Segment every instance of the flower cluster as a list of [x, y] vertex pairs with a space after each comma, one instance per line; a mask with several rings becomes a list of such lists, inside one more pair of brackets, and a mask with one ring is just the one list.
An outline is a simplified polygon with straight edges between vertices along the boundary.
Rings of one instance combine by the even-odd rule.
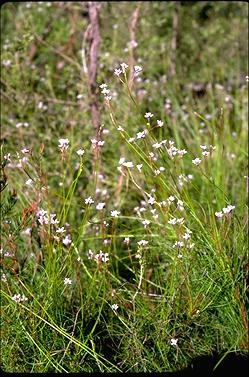
[[14, 294], [16, 295], [12, 296], [12, 300], [19, 303], [25, 301], [26, 301], [29, 299], [23, 295], [22, 296], [19, 294]]
[[56, 219], [56, 215], [57, 214], [53, 213], [49, 215], [47, 211], [42, 209], [39, 209], [36, 213], [38, 222], [42, 225], [45, 224], [50, 224], [55, 225], [59, 223], [60, 222]]
[[215, 212], [215, 216], [219, 218], [221, 218], [225, 215], [229, 214], [231, 211], [235, 209], [235, 206], [231, 205], [227, 205], [229, 206], [223, 208], [221, 211], [217, 212]]
[[87, 255], [88, 255], [88, 259], [93, 260], [94, 260], [98, 263], [101, 262], [106, 263], [109, 259], [108, 253], [103, 253], [100, 249], [99, 253], [95, 254], [93, 252], [91, 249], [89, 249]]
[[91, 139], [92, 147], [93, 149], [97, 149], [103, 146], [105, 142], [106, 141], [101, 140]]
[[62, 138], [58, 140], [59, 142], [58, 146], [61, 152], [62, 153], [63, 153], [68, 149], [70, 141], [68, 140], [70, 139], [65, 138], [67, 139]]
[[108, 101], [110, 101], [112, 98], [111, 94], [110, 96], [110, 91], [107, 86], [108, 85], [104, 83], [99, 86], [100, 88], [101, 90], [102, 88], [101, 92], [104, 96], [104, 98]]

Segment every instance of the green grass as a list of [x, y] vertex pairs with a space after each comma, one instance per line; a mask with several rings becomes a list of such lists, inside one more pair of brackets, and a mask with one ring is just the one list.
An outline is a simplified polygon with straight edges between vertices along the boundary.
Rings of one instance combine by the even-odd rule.
[[[114, 95], [109, 104], [99, 90], [100, 115], [103, 126], [101, 138], [105, 143], [99, 150], [96, 165], [91, 140], [96, 136], [92, 125], [86, 82], [81, 66], [82, 33], [88, 24], [82, 13], [86, 3], [59, 3], [45, 4], [7, 3], [2, 7], [2, 63], [1, 161], [1, 368], [10, 372], [160, 372], [180, 370], [188, 366], [193, 358], [218, 352], [221, 358], [232, 352], [248, 355], [248, 304], [246, 279], [248, 275], [247, 200], [248, 191], [247, 154], [248, 95], [246, 46], [247, 8], [246, 3], [210, 2], [196, 2], [186, 7], [184, 3], [177, 7], [174, 2], [143, 2], [137, 30], [138, 48], [134, 51], [136, 64], [142, 66], [141, 81], [134, 82], [132, 93], [128, 90], [126, 78], [121, 74], [122, 82], [112, 73], [117, 64], [129, 59], [124, 49], [129, 39], [129, 22], [136, 4], [123, 2], [104, 2], [101, 11], [101, 49], [98, 84], [106, 83]], [[177, 8], [179, 19], [176, 76], [170, 77], [171, 56], [172, 18]], [[42, 224], [37, 212], [42, 209], [47, 210], [46, 218], [55, 213], [59, 224]], [[188, 151], [183, 157], [177, 156], [171, 159], [167, 150], [171, 139], [176, 148]], [[89, 248], [95, 255], [102, 250], [110, 258], [105, 262], [88, 258]], [[192, 88], [195, 83], [207, 84], [204, 95], [199, 97]], [[58, 146], [60, 138], [69, 138], [69, 148], [62, 154]], [[236, 207], [220, 219], [214, 214], [230, 204]], [[200, 145], [216, 147], [205, 159]], [[134, 164], [132, 168], [120, 167], [121, 156]], [[129, 141], [146, 128], [146, 138]], [[24, 295], [28, 301], [17, 302], [12, 298], [16, 294]], [[184, 224], [168, 223], [175, 218], [184, 218]], [[148, 123], [144, 116], [147, 111], [155, 114]], [[162, 128], [155, 127], [157, 118], [165, 122]], [[203, 160], [198, 167], [191, 162], [197, 157]], [[152, 144], [167, 140], [158, 150]], [[106, 203], [103, 210], [96, 210], [97, 203]], [[91, 196], [95, 204], [86, 204], [85, 199]], [[20, 123], [29, 122], [29, 127], [15, 127]], [[63, 244], [66, 235], [70, 235], [71, 243]], [[86, 151], [82, 157], [75, 152], [81, 148]], [[113, 210], [120, 211], [118, 217], [110, 216]], [[173, 247], [178, 240], [184, 243], [182, 247]], [[155, 161], [148, 154], [152, 152], [158, 154]], [[55, 231], [65, 226], [64, 235]], [[64, 278], [71, 278], [71, 284], [65, 285]], [[171, 195], [176, 199], [170, 204], [167, 200]], [[191, 231], [189, 241], [186, 235], [187, 228]], [[148, 241], [146, 245], [138, 245], [141, 240]], [[142, 100], [140, 90], [146, 90]], [[171, 344], [172, 339], [178, 340], [176, 345]], [[162, 166], [166, 171], [156, 172]], [[136, 168], [142, 163], [141, 172]]]

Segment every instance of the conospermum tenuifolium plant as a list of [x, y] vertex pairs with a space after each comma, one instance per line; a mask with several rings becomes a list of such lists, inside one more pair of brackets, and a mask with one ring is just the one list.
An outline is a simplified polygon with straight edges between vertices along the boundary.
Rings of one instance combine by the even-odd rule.
[[[214, 125], [207, 124], [208, 132], [200, 138], [183, 140], [178, 131], [174, 130], [176, 138], [167, 138], [172, 125], [151, 111], [142, 112], [134, 93], [129, 89], [126, 73], [129, 67], [121, 63], [121, 68], [114, 70], [134, 107], [134, 115], [141, 126], [133, 135], [128, 132], [129, 127], [118, 119], [107, 84], [100, 84], [111, 120], [110, 133], [115, 132], [127, 147], [121, 156], [117, 156], [112, 191], [109, 195], [110, 184], [97, 163], [90, 173], [86, 168], [86, 155], [93, 156], [93, 150], [103, 154], [109, 142], [108, 132], [102, 132], [101, 139], [90, 138], [88, 152], [79, 145], [75, 146], [63, 134], [58, 141], [57, 156], [62, 181], [57, 195], [52, 195], [46, 182], [46, 174], [40, 169], [29, 148], [24, 147], [13, 166], [12, 156], [6, 154], [3, 159], [30, 178], [24, 182], [27, 191], [19, 194], [25, 204], [23, 213], [15, 225], [19, 232], [19, 246], [28, 245], [21, 271], [15, 268], [22, 260], [12, 251], [16, 240], [6, 234], [2, 244], [3, 275], [2, 279], [5, 301], [20, 314], [19, 330], [29, 333], [31, 317], [44, 324], [41, 336], [32, 343], [45, 354], [49, 348], [40, 348], [49, 331], [55, 333], [64, 351], [64, 355], [49, 354], [46, 359], [58, 371], [69, 368], [64, 363], [67, 347], [75, 347], [86, 354], [89, 363], [94, 363], [96, 370], [107, 371], [126, 370], [173, 370], [186, 364], [191, 357], [214, 350], [246, 350], [245, 277], [246, 245], [244, 204], [246, 195], [245, 172], [241, 172], [239, 187], [231, 190], [229, 184], [239, 165], [236, 160], [234, 169], [228, 155], [236, 146], [224, 124], [224, 114], [219, 117]], [[114, 354], [109, 359], [102, 354], [98, 331], [111, 342], [113, 350], [119, 343], [118, 362], [114, 363]], [[85, 174], [89, 182], [78, 201], [78, 191]], [[78, 159], [76, 173], [70, 176], [70, 159]], [[135, 66], [134, 77], [142, 72], [141, 66]], [[207, 121], [198, 111], [190, 116], [200, 118]], [[32, 261], [34, 249], [39, 257]], [[29, 227], [23, 220], [31, 219]], [[77, 225], [72, 221], [77, 216]], [[71, 325], [66, 321], [71, 317]], [[27, 314], [30, 320], [25, 322]]]

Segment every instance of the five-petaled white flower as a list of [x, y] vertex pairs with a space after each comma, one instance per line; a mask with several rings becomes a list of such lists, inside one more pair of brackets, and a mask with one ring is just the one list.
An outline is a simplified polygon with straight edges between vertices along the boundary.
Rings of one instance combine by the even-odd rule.
[[72, 280], [69, 278], [65, 278], [64, 281], [64, 285], [71, 285], [72, 284]]
[[85, 199], [85, 204], [89, 204], [90, 205], [94, 203], [94, 201], [90, 195], [89, 197]]
[[170, 344], [174, 346], [176, 346], [178, 341], [179, 340], [175, 338], [171, 338], [170, 340]]
[[116, 304], [114, 304], [111, 306], [114, 311], [116, 311], [117, 310], [119, 306]]
[[120, 211], [114, 210], [112, 210], [111, 213], [111, 217], [116, 217], [114, 218], [118, 217], [118, 216], [120, 213]]
[[136, 243], [140, 246], [146, 246], [148, 243], [149, 242], [145, 240], [141, 240]]
[[65, 138], [67, 139], [61, 138], [60, 140], [59, 138], [59, 142], [58, 147], [60, 148], [61, 152], [63, 152], [68, 149], [70, 141], [69, 143], [69, 139]]
[[192, 159], [192, 163], [197, 166], [201, 163], [201, 159], [197, 158], [193, 160]]
[[98, 203], [96, 207], [97, 210], [101, 210], [105, 207], [105, 203]]
[[82, 149], [77, 150], [76, 153], [80, 156], [84, 156], [82, 155], [86, 152]]
[[155, 115], [150, 112], [146, 112], [148, 113], [145, 113], [144, 117], [147, 119], [151, 118]]

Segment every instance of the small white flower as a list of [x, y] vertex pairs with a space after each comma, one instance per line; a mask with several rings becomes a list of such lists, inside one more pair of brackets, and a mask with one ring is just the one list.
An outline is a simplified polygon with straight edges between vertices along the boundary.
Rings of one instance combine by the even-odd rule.
[[155, 203], [155, 199], [151, 196], [150, 195], [148, 202], [149, 204], [153, 205]]
[[192, 159], [192, 163], [197, 166], [201, 163], [201, 159], [197, 158], [193, 160]]
[[219, 218], [222, 218], [223, 216], [223, 215], [222, 211], [218, 212], [215, 212], [215, 216]]
[[5, 273], [2, 273], [1, 277], [1, 281], [5, 283], [7, 282], [7, 278]]
[[111, 213], [111, 217], [113, 217], [117, 218], [120, 213], [120, 211], [114, 210], [112, 210]]
[[19, 294], [14, 294], [16, 295], [12, 296], [12, 300], [19, 303], [20, 302], [26, 301], [29, 299], [23, 295], [22, 296]]
[[71, 244], [72, 240], [71, 242], [71, 238], [70, 235], [66, 235], [64, 239], [62, 240], [63, 244], [67, 246], [67, 245]]
[[184, 246], [184, 242], [182, 241], [176, 241], [174, 245], [172, 246], [175, 247], [183, 247]]
[[156, 143], [152, 145], [152, 147], [157, 149], [161, 147], [161, 143]]
[[90, 258], [90, 260], [94, 259], [94, 254], [91, 249], [89, 249], [87, 255], [89, 260]]
[[134, 166], [132, 162], [130, 161], [126, 162], [125, 161], [122, 165], [128, 168], [132, 168]]
[[94, 203], [94, 201], [90, 195], [89, 197], [85, 199], [85, 204], [89, 204], [90, 205]]
[[143, 164], [140, 164], [136, 165], [136, 166], [139, 171], [140, 173], [143, 166]]
[[174, 225], [177, 223], [177, 219], [175, 218], [173, 218], [169, 220], [168, 223]]
[[171, 197], [170, 195], [167, 200], [170, 204], [171, 203], [175, 200], [175, 197], [171, 195]]
[[146, 133], [145, 129], [144, 131], [140, 132], [137, 133], [136, 138], [138, 139], [145, 138], [146, 134]]
[[134, 66], [134, 74], [136, 78], [142, 71], [142, 67], [140, 66], [136, 66], [138, 65]]
[[56, 233], [62, 234], [66, 231], [64, 227], [59, 227], [56, 231]]
[[177, 151], [178, 155], [182, 156], [181, 157], [187, 153], [188, 152], [184, 149], [180, 150]]
[[120, 65], [124, 74], [125, 71], [128, 67], [129, 66], [125, 63], [121, 63]]
[[77, 150], [76, 153], [80, 156], [84, 156], [82, 155], [86, 152], [82, 149]]
[[105, 207], [105, 203], [98, 203], [98, 205], [96, 207], [97, 210], [101, 210]]
[[157, 125], [158, 127], [162, 127], [164, 123], [163, 121], [159, 120], [157, 120]]
[[147, 119], [149, 119], [153, 117], [155, 115], [150, 112], [146, 112], [148, 113], [145, 113], [144, 117]]
[[27, 186], [31, 186], [33, 184], [33, 180], [32, 179], [28, 179], [25, 183]]
[[142, 223], [143, 224], [145, 228], [150, 224], [150, 220], [143, 220]]
[[144, 240], [141, 240], [136, 243], [140, 246], [144, 246], [148, 244], [148, 241]]
[[111, 306], [114, 311], [116, 311], [117, 310], [119, 306], [116, 304], [114, 304]]
[[178, 339], [174, 338], [171, 338], [170, 340], [170, 344], [174, 346], [177, 346]]
[[27, 148], [24, 148], [20, 151], [24, 154], [28, 153], [31, 151]]
[[70, 143], [68, 139], [64, 139], [63, 138], [59, 139], [59, 141], [58, 147], [59, 147], [61, 151], [62, 152], [68, 149], [69, 145], [69, 143]]
[[223, 208], [223, 213], [225, 214], [230, 213], [234, 208], [235, 210], [235, 206], [231, 205], [226, 206], [228, 207]]
[[123, 240], [124, 244], [129, 244], [130, 240], [130, 238], [129, 237], [125, 237], [124, 242]]
[[102, 90], [103, 89], [107, 87], [107, 86], [108, 85], [104, 83], [99, 86]]
[[182, 237], [183, 237], [183, 239], [187, 240], [191, 238], [190, 234], [189, 233], [185, 233]]
[[72, 280], [69, 278], [65, 278], [64, 281], [64, 285], [71, 285], [72, 284]]
[[122, 73], [122, 70], [120, 69], [115, 69], [114, 72], [115, 75], [119, 77]]

